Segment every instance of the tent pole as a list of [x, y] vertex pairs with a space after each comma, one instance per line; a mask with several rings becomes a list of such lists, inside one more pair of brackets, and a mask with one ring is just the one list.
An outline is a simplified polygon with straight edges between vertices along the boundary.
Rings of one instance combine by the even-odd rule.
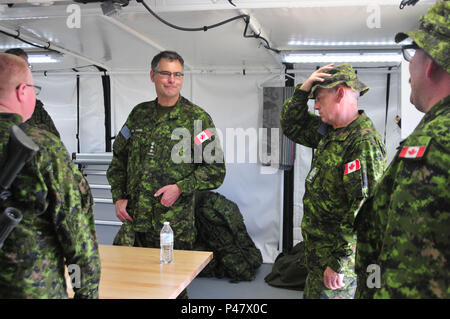
[[[283, 252], [288, 252], [293, 246], [293, 225], [294, 193], [294, 168], [293, 166], [289, 169], [283, 170], [284, 175], [283, 200], [283, 237], [282, 246]], [[295, 85], [292, 74], [290, 76], [286, 76], [285, 87], [292, 87]], [[291, 64], [285, 64], [286, 69], [292, 69], [293, 65]]]

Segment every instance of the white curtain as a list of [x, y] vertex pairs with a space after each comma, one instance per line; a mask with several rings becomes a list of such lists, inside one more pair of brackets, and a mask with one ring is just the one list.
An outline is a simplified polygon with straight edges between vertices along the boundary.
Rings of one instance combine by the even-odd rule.
[[[77, 103], [76, 74], [74, 71], [74, 75], [61, 75], [49, 74], [48, 76], [38, 75], [34, 75], [35, 84], [42, 86], [42, 90], [38, 98], [44, 103], [44, 108], [51, 117], [61, 136], [61, 138], [69, 153], [77, 152], [77, 141], [76, 137], [77, 129]], [[100, 75], [96, 76], [80, 76], [80, 132], [79, 136], [80, 140], [80, 152], [86, 153], [95, 152], [105, 152], [105, 135], [103, 89]]]

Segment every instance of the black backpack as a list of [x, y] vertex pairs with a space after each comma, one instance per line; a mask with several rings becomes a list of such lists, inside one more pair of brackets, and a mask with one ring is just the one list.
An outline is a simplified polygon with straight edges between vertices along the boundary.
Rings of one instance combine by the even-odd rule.
[[209, 277], [230, 278], [230, 282], [249, 281], [254, 279], [256, 271], [262, 263], [262, 256], [260, 251], [256, 246], [247, 232], [242, 215], [237, 205], [232, 201], [217, 193], [208, 191], [197, 194], [196, 205], [196, 217], [197, 239], [195, 249], [213, 251], [214, 256], [212, 260], [199, 275]]

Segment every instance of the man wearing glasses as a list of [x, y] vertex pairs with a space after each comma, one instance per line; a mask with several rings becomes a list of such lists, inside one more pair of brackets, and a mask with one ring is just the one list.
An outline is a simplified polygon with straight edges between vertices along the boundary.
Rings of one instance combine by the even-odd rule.
[[14, 207], [21, 211], [23, 218], [9, 235], [0, 251], [0, 298], [67, 298], [64, 270], [65, 265], [73, 267], [75, 298], [98, 298], [98, 286], [100, 278], [100, 262], [92, 208], [93, 202], [88, 183], [71, 161], [70, 157], [60, 139], [46, 131], [23, 123], [30, 118], [33, 112], [36, 99], [34, 82], [26, 62], [18, 57], [10, 54], [0, 53], [0, 164], [6, 159], [9, 151], [6, 147], [10, 136], [9, 130], [14, 125], [20, 126], [23, 130], [39, 148], [38, 152], [23, 168], [10, 187], [11, 196], [4, 201], [0, 201], [0, 213], [7, 207]]
[[[169, 221], [174, 233], [174, 249], [193, 249], [196, 236], [194, 217], [194, 200], [196, 192], [218, 188], [222, 183], [225, 176], [225, 167], [219, 139], [214, 135], [214, 124], [210, 116], [201, 108], [195, 105], [179, 94], [183, 83], [183, 58], [175, 52], [163, 51], [154, 57], [151, 63], [150, 77], [155, 86], [157, 98], [152, 101], [142, 103], [135, 106], [115, 140], [113, 147], [113, 158], [107, 174], [116, 208], [116, 215], [124, 223], [115, 238], [114, 244], [157, 248], [160, 244], [160, 232], [164, 222]], [[210, 162], [204, 152], [205, 148], [214, 149], [213, 154], [216, 160]], [[180, 143], [185, 146], [178, 149]], [[179, 155], [184, 159], [179, 161]]]
[[[35, 108], [32, 116], [27, 122], [27, 124], [46, 130], [52, 133], [58, 137], [61, 137], [52, 119], [43, 106], [43, 102], [36, 98]], [[24, 60], [28, 63], [28, 56], [26, 52], [22, 49], [18, 48], [14, 48], [5, 51], [5, 53], [12, 54], [18, 56]], [[35, 87], [36, 96], [40, 93], [42, 87], [36, 86]]]
[[409, 63], [411, 90], [410, 101], [417, 109], [425, 114], [420, 123], [407, 139], [401, 142], [397, 153], [371, 198], [363, 206], [355, 223], [358, 237], [356, 267], [358, 282], [356, 297], [365, 298], [450, 298], [449, 282], [450, 278], [450, 136], [450, 26], [450, 1], [437, 1], [420, 20], [419, 29], [405, 33], [398, 33], [395, 38], [398, 43], [409, 37], [414, 41], [402, 49], [405, 58]]

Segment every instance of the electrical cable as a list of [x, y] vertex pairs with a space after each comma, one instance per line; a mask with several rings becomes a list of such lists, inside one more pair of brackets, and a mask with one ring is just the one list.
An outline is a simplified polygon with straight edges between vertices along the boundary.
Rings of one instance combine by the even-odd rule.
[[412, 6], [410, 5], [414, 6], [419, 0], [402, 0], [400, 4], [399, 8], [402, 9], [407, 5]]
[[17, 35], [16, 35], [0, 30], [0, 34], [1, 33], [14, 38], [25, 43], [38, 48], [54, 52], [60, 54], [62, 53], [58, 51], [50, 48], [51, 45], [50, 42], [47, 42], [47, 46], [42, 46], [28, 41], [21, 38], [20, 37], [20, 32], [21, 31], [17, 30]]
[[244, 19], [246, 24], [243, 36], [246, 38], [255, 38], [263, 40], [267, 44], [264, 47], [277, 53], [280, 53], [280, 51], [270, 47], [269, 42], [265, 38], [260, 36], [260, 34], [256, 34], [250, 35], [246, 34], [250, 20], [250, 16], [246, 14], [242, 14], [215, 24], [207, 26], [192, 28], [181, 27], [173, 24], [165, 20], [159, 16], [142, 0], [137, 0], [137, 2], [142, 4], [151, 14], [161, 22], [172, 28], [182, 31], [194, 32], [198, 31], [202, 31], [206, 32], [210, 29], [215, 28], [238, 19]]

